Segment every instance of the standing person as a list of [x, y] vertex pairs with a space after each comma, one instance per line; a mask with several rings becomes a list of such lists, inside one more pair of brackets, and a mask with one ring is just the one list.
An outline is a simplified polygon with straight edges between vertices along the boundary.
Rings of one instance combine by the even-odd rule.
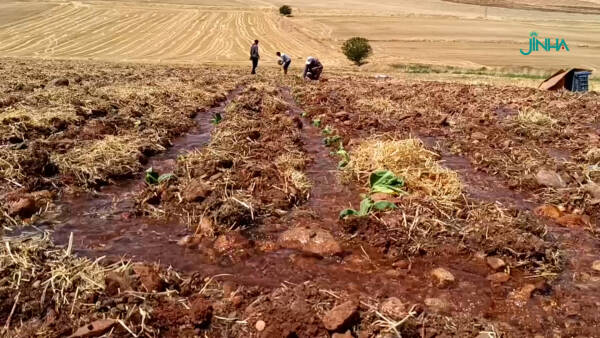
[[253, 45], [251, 46], [250, 53], [250, 59], [252, 62], [252, 70], [251, 74], [256, 74], [256, 69], [258, 66], [258, 62], [260, 57], [259, 54], [259, 50], [258, 46], [259, 42], [258, 40], [255, 40]]
[[304, 70], [303, 77], [304, 79], [317, 80], [318, 80], [322, 72], [323, 68], [323, 66], [318, 59], [311, 56], [307, 58], [306, 65]]
[[292, 60], [291, 59], [290, 57], [285, 54], [280, 53], [282, 52], [277, 52], [276, 54], [280, 59], [280, 63], [282, 66], [284, 71], [284, 75], [287, 75], [287, 72]]

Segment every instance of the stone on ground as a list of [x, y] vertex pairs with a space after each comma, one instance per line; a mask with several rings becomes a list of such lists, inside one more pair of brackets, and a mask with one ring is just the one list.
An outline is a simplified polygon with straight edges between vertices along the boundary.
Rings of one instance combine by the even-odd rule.
[[501, 258], [495, 257], [487, 257], [486, 260], [487, 264], [494, 270], [498, 270], [505, 267], [507, 265], [506, 264]]
[[357, 318], [358, 312], [358, 307], [355, 302], [351, 301], [346, 302], [336, 306], [326, 313], [322, 320], [325, 327], [326, 328], [331, 331], [338, 331], [347, 328], [352, 325]]
[[554, 171], [542, 169], [536, 174], [536, 179], [537, 183], [543, 186], [554, 188], [566, 188], [566, 183], [558, 173]]
[[437, 281], [439, 286], [445, 286], [451, 284], [455, 281], [455, 277], [452, 273], [445, 269], [440, 267], [441, 268], [432, 269], [431, 274]]
[[300, 226], [286, 231], [280, 236], [279, 241], [283, 247], [300, 250], [317, 254], [323, 256], [337, 255], [343, 252], [339, 243], [335, 239], [331, 233], [323, 229], [316, 227], [310, 227]]

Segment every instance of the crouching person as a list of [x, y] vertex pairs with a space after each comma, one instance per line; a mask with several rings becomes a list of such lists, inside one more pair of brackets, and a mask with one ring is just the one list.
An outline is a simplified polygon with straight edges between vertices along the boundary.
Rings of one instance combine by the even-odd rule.
[[317, 58], [312, 57], [308, 57], [306, 63], [303, 75], [303, 79], [317, 80], [319, 79], [321, 74], [323, 70], [323, 66]]

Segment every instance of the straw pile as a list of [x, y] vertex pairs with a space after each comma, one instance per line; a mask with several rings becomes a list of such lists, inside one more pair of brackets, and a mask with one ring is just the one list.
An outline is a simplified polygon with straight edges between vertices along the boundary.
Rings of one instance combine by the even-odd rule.
[[378, 170], [389, 170], [404, 179], [408, 190], [412, 192], [421, 192], [439, 201], [453, 201], [461, 196], [462, 186], [457, 173], [441, 166], [437, 160], [437, 154], [426, 149], [420, 140], [416, 139], [392, 140], [384, 140], [375, 138], [366, 140], [353, 149], [350, 153], [350, 161], [346, 168], [347, 172], [354, 176], [361, 182], [368, 182], [368, 175], [372, 172]]
[[82, 185], [86, 185], [93, 184], [100, 181], [105, 181], [111, 178], [129, 176], [143, 168], [139, 160], [142, 155], [140, 151], [141, 147], [148, 147], [157, 151], [165, 149], [154, 140], [131, 135], [119, 136], [107, 135], [104, 139], [74, 147], [64, 154], [54, 154], [52, 157], [53, 162], [59, 166], [61, 173], [73, 175]]

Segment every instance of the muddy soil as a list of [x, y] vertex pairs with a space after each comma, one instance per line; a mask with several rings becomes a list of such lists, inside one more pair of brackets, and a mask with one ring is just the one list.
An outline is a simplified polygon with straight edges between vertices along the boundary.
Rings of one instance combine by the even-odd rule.
[[[0, 320], [10, 323], [10, 336], [68, 336], [86, 324], [105, 325], [112, 335], [243, 337], [347, 337], [537, 336], [597, 336], [600, 277], [596, 263], [600, 258], [595, 227], [598, 211], [589, 192], [581, 187], [595, 177], [589, 171], [595, 119], [590, 113], [600, 106], [595, 92], [582, 97], [519, 88], [430, 83], [379, 82], [368, 78], [329, 77], [327, 82], [313, 83], [264, 76], [227, 83], [224, 94], [201, 103], [191, 100], [188, 105], [202, 107], [187, 115], [186, 128], [165, 133], [164, 149], [145, 153], [141, 163], [127, 178], [112, 176], [104, 182], [83, 183], [75, 175], [43, 178], [46, 185], [19, 187], [27, 172], [22, 171], [2, 187], [17, 201], [23, 196], [48, 205], [30, 218], [16, 216], [4, 221], [15, 230], [3, 236], [16, 249], [0, 254], [5, 273], [0, 290], [5, 297], [0, 310]], [[351, 159], [358, 144], [374, 137], [389, 139], [419, 138], [440, 164], [459, 174], [463, 194], [456, 200], [442, 202], [431, 196], [411, 191], [393, 199], [399, 209], [340, 220], [341, 209], [357, 208], [369, 190], [364, 181], [346, 173], [334, 151], [345, 147]], [[59, 302], [35, 305], [43, 290], [30, 279], [19, 288], [12, 281], [19, 266], [13, 258], [21, 254], [15, 236], [34, 236], [40, 231], [52, 230], [56, 250], [100, 261], [106, 269], [101, 288], [82, 297], [74, 284], [67, 292], [72, 302], [65, 307]], [[125, 68], [131, 78], [171, 74], [171, 83], [186, 82], [194, 70], [174, 68], [141, 70]], [[175, 177], [159, 184], [145, 184], [143, 169], [150, 167]], [[36, 140], [98, 139], [78, 136], [57, 137], [55, 129], [23, 135]], [[540, 169], [555, 171], [553, 187], [537, 177]], [[36, 279], [46, 279], [57, 272], [47, 263]], [[146, 265], [124, 265], [113, 271], [109, 264], [124, 259]], [[236, 71], [223, 69], [214, 74], [233, 77]], [[531, 109], [542, 112], [545, 116], [518, 114]], [[5, 68], [16, 69], [24, 66], [6, 61]], [[127, 133], [142, 135], [135, 125]], [[93, 322], [109, 318], [120, 322]], [[46, 189], [50, 194], [31, 195]], [[121, 111], [131, 106], [122, 102]]]

